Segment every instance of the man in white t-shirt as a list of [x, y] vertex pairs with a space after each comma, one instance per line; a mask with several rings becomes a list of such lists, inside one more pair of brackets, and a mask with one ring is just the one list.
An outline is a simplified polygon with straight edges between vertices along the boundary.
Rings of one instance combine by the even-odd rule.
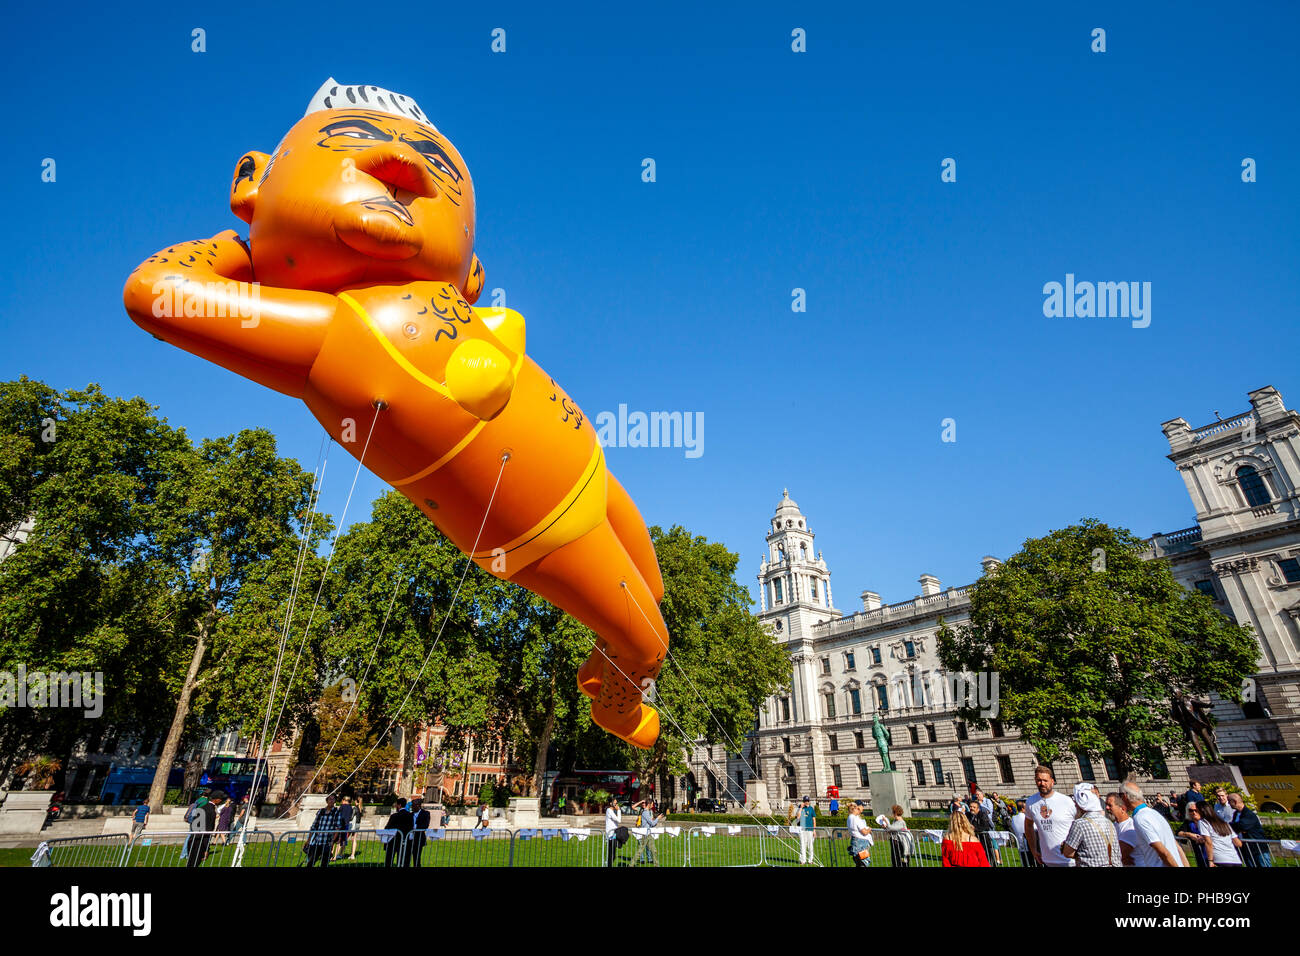
[[1147, 805], [1140, 786], [1132, 782], [1123, 783], [1120, 791], [1126, 808], [1130, 814], [1135, 828], [1133, 858], [1135, 865], [1141, 867], [1181, 867], [1187, 865], [1181, 849], [1176, 842], [1170, 825], [1160, 813]]
[[1035, 786], [1039, 792], [1026, 800], [1026, 815], [1025, 836], [1031, 853], [1039, 865], [1053, 867], [1068, 867], [1074, 865], [1074, 861], [1061, 853], [1061, 844], [1067, 837], [1075, 816], [1075, 804], [1071, 797], [1054, 790], [1055, 780], [1054, 773], [1049, 766], [1041, 765], [1035, 769]]
[[1137, 839], [1135, 825], [1123, 801], [1122, 794], [1116, 792], [1107, 794], [1105, 801], [1106, 811], [1115, 824], [1118, 839], [1120, 844], [1122, 865], [1127, 867], [1135, 865], [1133, 854], [1135, 844]]
[[1017, 839], [1018, 846], [1022, 853], [1028, 851], [1025, 837], [1026, 809], [1026, 799], [1016, 799], [1016, 813], [1011, 817], [1010, 826]]

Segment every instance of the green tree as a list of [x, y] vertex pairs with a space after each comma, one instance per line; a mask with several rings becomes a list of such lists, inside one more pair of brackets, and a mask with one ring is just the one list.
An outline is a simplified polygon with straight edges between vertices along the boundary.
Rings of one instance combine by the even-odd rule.
[[366, 713], [402, 728], [400, 793], [409, 793], [413, 782], [415, 730], [424, 723], [441, 722], [450, 729], [443, 748], [462, 746], [467, 733], [488, 729], [493, 723], [497, 666], [484, 641], [481, 622], [495, 603], [488, 592], [502, 584], [468, 561], [408, 499], [393, 490], [374, 502], [370, 521], [355, 524], [339, 539], [327, 588], [329, 628], [323, 647], [331, 680], [353, 679]]
[[488, 650], [496, 662], [493, 713], [489, 723], [503, 733], [516, 765], [531, 767], [530, 794], [541, 795], [552, 741], [571, 739], [591, 725], [589, 700], [577, 688], [577, 670], [591, 652], [595, 638], [589, 629], [541, 598], [516, 585], [506, 584], [491, 590], [490, 616], [482, 629]]
[[[734, 579], [740, 557], [723, 546], [676, 525], [666, 532], [657, 526], [650, 529], [664, 581], [665, 595], [660, 607], [671, 638], [669, 654], [656, 681], [655, 691], [661, 718], [661, 737], [651, 750], [643, 751], [624, 745], [630, 765], [646, 776], [682, 773], [685, 769], [684, 753], [699, 739], [739, 750], [754, 727], [762, 702], [789, 681], [789, 656], [748, 609], [753, 602], [748, 591]], [[726, 768], [714, 769], [721, 780]]]
[[[185, 637], [189, 659], [167, 688], [175, 706], [150, 792], [150, 805], [161, 806], [170, 769], [178, 753], [196, 690], [204, 690], [215, 717], [222, 723], [250, 719], [256, 694], [248, 692], [249, 682], [267, 689], [266, 679], [273, 676], [280, 634], [276, 626], [290, 595], [283, 589], [269, 599], [264, 589], [268, 581], [285, 581], [284, 569], [295, 566], [311, 501], [312, 477], [293, 460], [277, 456], [274, 436], [257, 428], [228, 437], [204, 440], [197, 453], [180, 457], [160, 489], [156, 505], [156, 523], [152, 559], [158, 574], [165, 577], [172, 598], [176, 633]], [[267, 614], [264, 629], [253, 628], [254, 653], [249, 653], [247, 621], [231, 622], [228, 647], [223, 630], [246, 582], [256, 582], [261, 589], [256, 600], [278, 606]], [[285, 695], [309, 697], [316, 668], [309, 660], [300, 680], [292, 672], [283, 676]], [[328, 520], [318, 514], [306, 532], [310, 547], [327, 531]], [[222, 707], [225, 696], [205, 686], [219, 678], [235, 690], [228, 710]], [[234, 659], [239, 667], [216, 666]], [[223, 653], [208, 655], [214, 646]]]
[[63, 767], [94, 728], [110, 724], [146, 736], [166, 725], [167, 703], [160, 691], [183, 653], [168, 583], [153, 560], [157, 500], [179, 464], [194, 453], [185, 432], [171, 428], [144, 399], [109, 398], [95, 384], [61, 393], [39, 382], [24, 378], [0, 384], [0, 531], [9, 538], [25, 519], [33, 522], [29, 536], [0, 563], [0, 670], [103, 673], [103, 713], [98, 722], [87, 721], [80, 709], [7, 708], [0, 716], [0, 780], [27, 754], [43, 750], [60, 756]]
[[[999, 720], [1016, 728], [1042, 758], [1050, 761], [1070, 752], [1111, 755], [1121, 775], [1149, 774], [1158, 768], [1162, 751], [1190, 752], [1170, 709], [1173, 691], [1213, 692], [1238, 701], [1243, 678], [1254, 672], [1259, 650], [1248, 628], [1236, 625], [1220, 614], [1208, 597], [1178, 585], [1164, 561], [1143, 559], [1146, 543], [1129, 532], [1091, 520], [1025, 542], [1021, 551], [978, 581], [973, 589], [969, 624], [939, 629], [939, 654], [949, 672], [994, 673], [999, 680]], [[970, 701], [958, 713], [976, 726], [986, 726], [988, 715]]]
[[[346, 684], [340, 683], [327, 688], [316, 706], [314, 718], [320, 734], [313, 758], [317, 767], [313, 792], [331, 792], [346, 780], [351, 790], [371, 792], [379, 789], [381, 771], [401, 759], [393, 748], [379, 742], [385, 723], [373, 721], [358, 706], [350, 691], [345, 693]], [[353, 770], [358, 767], [363, 768], [353, 775]]]

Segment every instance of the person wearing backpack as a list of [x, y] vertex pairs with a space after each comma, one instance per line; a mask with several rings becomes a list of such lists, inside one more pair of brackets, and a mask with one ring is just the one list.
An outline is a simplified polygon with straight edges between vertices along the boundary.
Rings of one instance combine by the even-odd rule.
[[192, 868], [200, 866], [206, 858], [216, 825], [217, 810], [225, 800], [225, 794], [217, 790], [211, 795], [211, 799], [204, 797], [199, 798], [190, 816], [190, 831], [187, 867]]
[[653, 832], [654, 828], [665, 819], [663, 815], [657, 815], [653, 800], [646, 799], [639, 802], [636, 806], [638, 812], [636, 825], [638, 829], [646, 831], [638, 836], [639, 846], [630, 866], [637, 866], [644, 855], [651, 865], [657, 866], [657, 856], [655, 850], [655, 838]]

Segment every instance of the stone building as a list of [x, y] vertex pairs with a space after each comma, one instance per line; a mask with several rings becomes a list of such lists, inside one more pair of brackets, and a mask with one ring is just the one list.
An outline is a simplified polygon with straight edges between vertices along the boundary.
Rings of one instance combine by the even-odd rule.
[[1222, 611], [1239, 623], [1251, 625], [1260, 644], [1259, 671], [1242, 704], [1216, 700], [1217, 738], [1222, 751], [1240, 753], [1264, 750], [1300, 750], [1300, 413], [1287, 409], [1278, 390], [1267, 386], [1249, 393], [1252, 410], [1193, 429], [1182, 417], [1162, 424], [1171, 449], [1169, 456], [1183, 479], [1196, 510], [1196, 526], [1152, 537], [1152, 554], [1170, 562], [1175, 577], [1188, 588], [1197, 588], [1214, 599]]
[[[941, 621], [955, 627], [969, 620], [968, 586], [946, 587], [932, 574], [919, 575], [920, 593], [910, 600], [886, 605], [875, 591], [861, 591], [861, 608], [848, 616], [835, 607], [828, 564], [814, 548], [814, 532], [787, 490], [770, 521], [760, 573], [760, 617], [790, 653], [792, 669], [789, 690], [768, 700], [743, 756], [697, 745], [690, 759], [693, 777], [723, 780], [725, 796], [738, 800], [742, 791], [778, 809], [806, 794], [823, 798], [829, 785], [839, 786], [842, 799], [870, 797], [870, 773], [883, 769], [870, 729], [876, 711], [892, 735], [891, 755], [897, 769], [907, 774], [914, 807], [939, 807], [975, 782], [988, 791], [1019, 795], [1032, 792], [1036, 756], [1015, 731], [995, 722], [980, 732], [954, 717], [955, 695], [966, 694], [939, 667], [936, 637]], [[1213, 597], [1227, 616], [1253, 626], [1261, 647], [1260, 669], [1244, 705], [1215, 700], [1220, 747], [1228, 753], [1300, 748], [1300, 415], [1286, 408], [1278, 391], [1269, 386], [1250, 393], [1252, 411], [1193, 430], [1181, 417], [1163, 425], [1174, 461], [1197, 510], [1198, 526], [1152, 537], [1150, 556], [1170, 561], [1176, 579]], [[1058, 783], [1064, 790], [1081, 780], [1095, 781], [1102, 790], [1119, 782], [1113, 762], [1076, 755], [1054, 763]], [[1156, 790], [1185, 790], [1187, 760], [1171, 757], [1163, 776], [1142, 781]], [[999, 561], [985, 556], [981, 570], [988, 572]], [[990, 699], [994, 688], [987, 685], [974, 691]]]

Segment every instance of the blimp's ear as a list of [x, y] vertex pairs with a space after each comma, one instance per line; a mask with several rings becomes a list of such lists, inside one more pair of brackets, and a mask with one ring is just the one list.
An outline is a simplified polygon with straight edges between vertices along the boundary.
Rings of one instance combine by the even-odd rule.
[[258, 186], [270, 160], [267, 154], [256, 151], [250, 151], [242, 156], [237, 164], [232, 183], [230, 205], [232, 212], [248, 224], [252, 222]]
[[484, 286], [485, 278], [484, 270], [480, 260], [474, 254], [463, 294], [465, 299], [472, 305], [476, 302], [480, 295]]

